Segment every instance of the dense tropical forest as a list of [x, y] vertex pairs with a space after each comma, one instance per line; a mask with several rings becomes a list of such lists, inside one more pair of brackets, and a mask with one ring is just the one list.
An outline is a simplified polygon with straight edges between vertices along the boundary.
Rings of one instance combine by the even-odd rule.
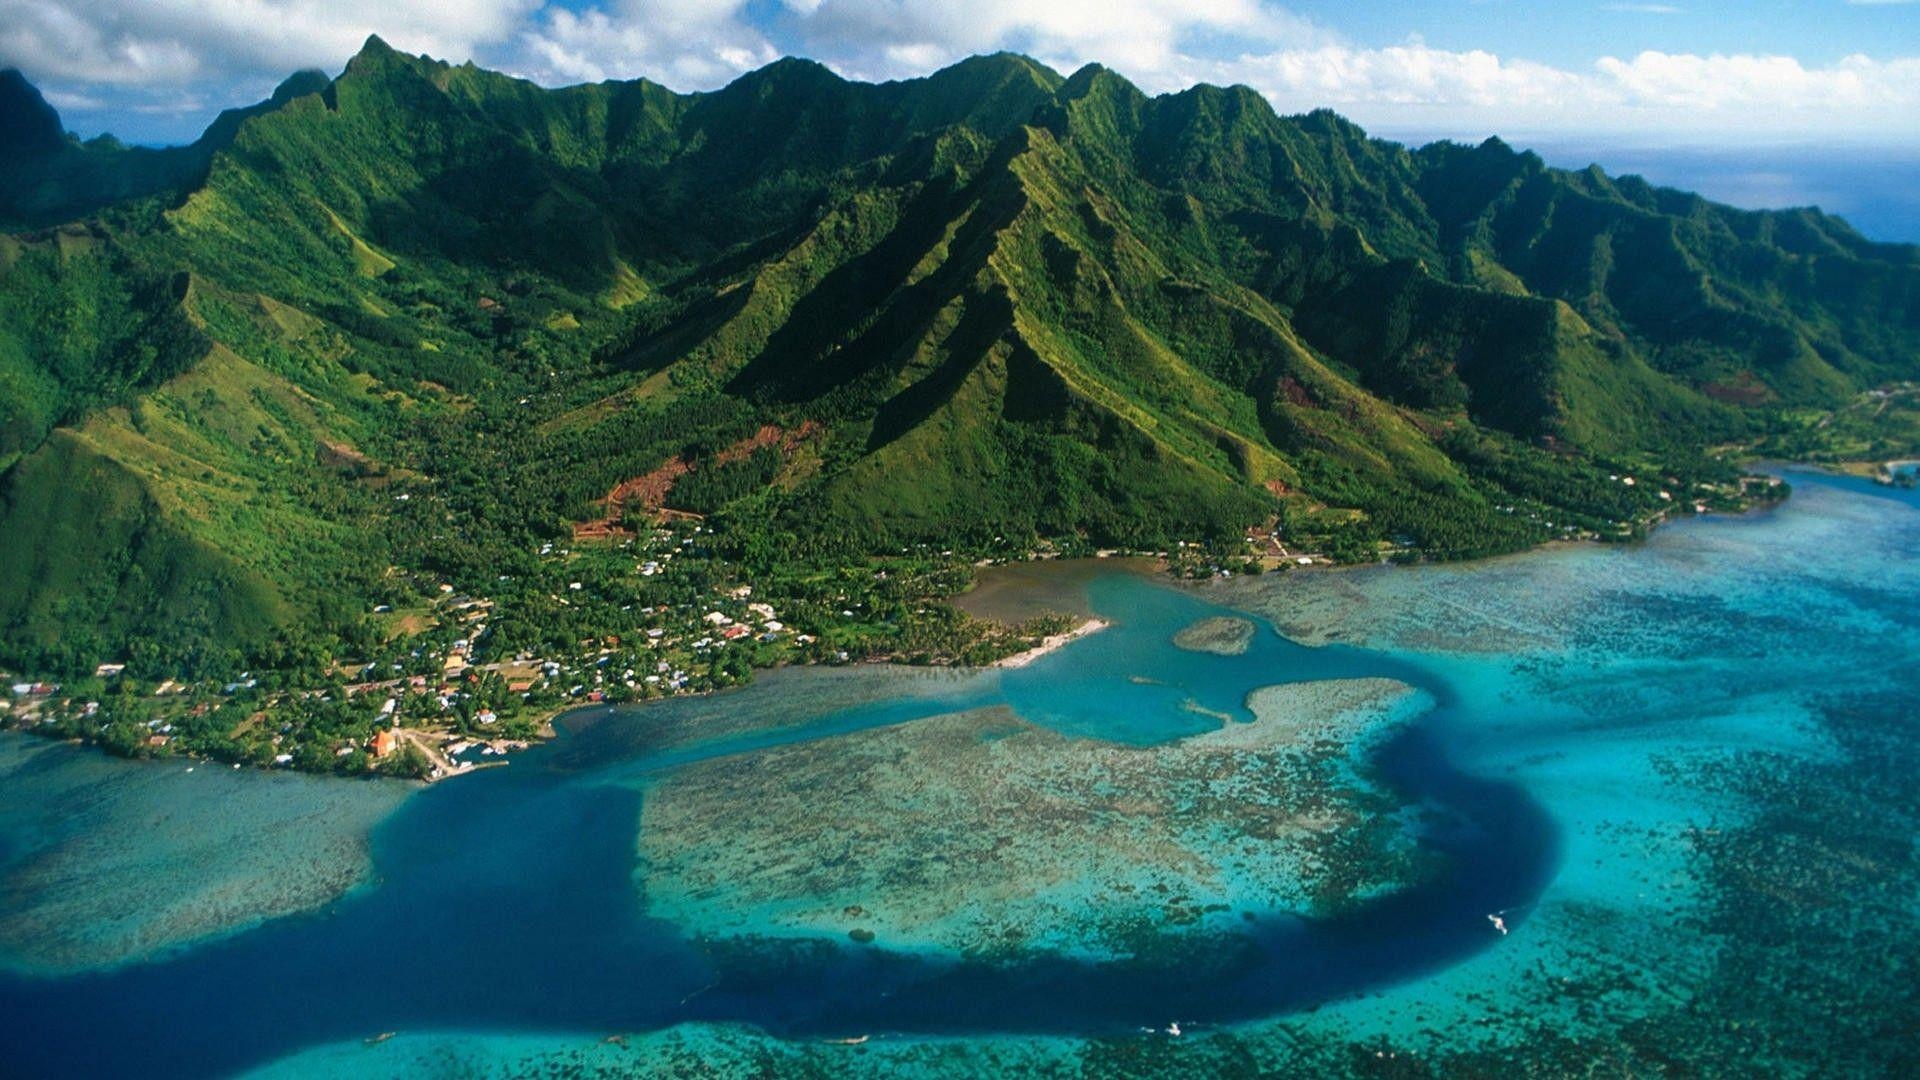
[[[374, 38], [337, 78], [303, 72], [258, 106], [227, 112], [192, 146], [157, 151], [74, 137], [18, 73], [0, 75], [0, 270], [0, 665], [28, 678], [89, 679], [101, 664], [128, 664], [124, 678], [251, 679], [312, 687], [375, 670], [408, 673], [454, 648], [475, 663], [610, 653], [627, 676], [599, 681], [617, 695], [726, 684], [759, 663], [872, 655], [976, 661], [1029, 643], [1045, 626], [1004, 633], [945, 606], [978, 560], [1108, 548], [1166, 552], [1200, 572], [1325, 560], [1480, 557], [1570, 535], [1628, 540], [1668, 513], [1741, 506], [1757, 495], [1729, 448], [1821, 454], [1827, 415], [1874, 452], [1900, 452], [1914, 429], [1876, 432], [1861, 403], [1920, 374], [1920, 248], [1873, 243], [1816, 209], [1750, 213], [1600, 171], [1560, 172], [1498, 141], [1411, 149], [1374, 139], [1330, 111], [1282, 118], [1251, 90], [1205, 86], [1152, 98], [1097, 65], [1064, 77], [1019, 55], [980, 56], [926, 78], [870, 86], [786, 59], [711, 93], [678, 94], [643, 80], [555, 89], [395, 52]], [[743, 587], [771, 609], [747, 643], [690, 650], [699, 618]]]

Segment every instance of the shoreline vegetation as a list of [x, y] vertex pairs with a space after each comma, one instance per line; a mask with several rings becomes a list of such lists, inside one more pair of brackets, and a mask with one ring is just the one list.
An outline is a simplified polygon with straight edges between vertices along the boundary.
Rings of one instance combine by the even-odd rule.
[[[1110, 624], [1103, 619], [1062, 614], [1043, 572], [1020, 572], [1076, 560], [1190, 580], [1422, 560], [1422, 552], [1383, 541], [1358, 555], [1278, 521], [1236, 545], [1180, 541], [1166, 550], [1138, 551], [1043, 543], [1016, 555], [972, 559], [955, 550], [868, 561], [863, 572], [838, 576], [872, 591], [835, 594], [842, 619], [911, 602], [923, 625], [905, 628], [888, 621], [861, 634], [805, 631], [772, 603], [756, 600], [753, 585], [737, 584], [724, 561], [700, 558], [701, 525], [668, 521], [648, 535], [541, 550], [571, 568], [616, 558], [648, 577], [666, 577], [677, 553], [705, 586], [694, 602], [677, 605], [683, 633], [646, 630], [644, 653], [626, 654], [619, 638], [582, 640], [580, 651], [560, 659], [528, 655], [484, 662], [474, 641], [485, 633], [493, 602], [442, 590], [438, 597], [399, 616], [412, 626], [395, 640], [424, 642], [377, 680], [377, 662], [335, 663], [322, 686], [296, 687], [248, 672], [232, 682], [138, 682], [115, 663], [69, 685], [0, 671], [10, 695], [0, 701], [0, 727], [97, 747], [112, 755], [140, 759], [176, 758], [354, 777], [383, 776], [431, 783], [511, 763], [512, 754], [556, 736], [555, 720], [579, 709], [714, 692], [751, 681], [754, 670], [797, 664], [895, 663], [916, 666], [1020, 668]], [[1622, 534], [1567, 530], [1522, 550], [1569, 542], [1637, 540], [1676, 515], [1749, 511], [1784, 499], [1790, 489], [1780, 478], [1737, 474], [1736, 482], [1700, 483], [1692, 498], [1668, 499]], [[1015, 570], [1001, 591], [1041, 593], [1041, 614], [1016, 596], [998, 598], [1005, 615], [976, 615], [963, 608], [983, 569]], [[659, 556], [632, 564], [636, 543]]]
[[1027, 666], [1045, 656], [1077, 640], [1105, 629], [1112, 625], [1108, 620], [1093, 618], [1084, 621], [1069, 631], [1046, 636], [1038, 646], [1001, 658], [988, 666], [1005, 669], [1015, 669]]
[[213, 129], [183, 169], [43, 204], [82, 172], [108, 180], [132, 159], [66, 138], [57, 110], [16, 79], [37, 156], [0, 186], [0, 386], [0, 520], [0, 636], [6, 724], [136, 757], [184, 757], [319, 773], [431, 777], [497, 762], [563, 710], [722, 690], [786, 664], [987, 665], [1071, 628], [1083, 611], [983, 620], [953, 603], [983, 563], [1136, 552], [1184, 579], [1367, 562], [1465, 561], [1574, 538], [1632, 542], [1672, 514], [1733, 511], [1785, 494], [1777, 482], [1741, 475], [1741, 460], [1908, 457], [1920, 441], [1910, 296], [1920, 248], [1874, 244], [1818, 211], [1740, 212], [1593, 169], [1567, 173], [1496, 140], [1411, 149], [1376, 139], [1332, 112], [1280, 117], [1258, 95], [1211, 86], [1153, 97], [1097, 64], [1068, 75], [1016, 54], [972, 58], [925, 78], [866, 84], [788, 59], [696, 96], [629, 81], [543, 91], [495, 72], [404, 54], [373, 37], [336, 77], [309, 71]]

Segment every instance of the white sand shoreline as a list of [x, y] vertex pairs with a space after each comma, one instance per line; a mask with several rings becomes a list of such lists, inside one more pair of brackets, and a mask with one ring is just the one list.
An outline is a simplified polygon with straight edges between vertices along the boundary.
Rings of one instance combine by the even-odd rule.
[[996, 661], [990, 667], [1008, 669], [1024, 667], [1045, 655], [1081, 638], [1108, 628], [1112, 623], [1098, 618], [1090, 618], [1067, 632], [1048, 636], [1038, 646]]

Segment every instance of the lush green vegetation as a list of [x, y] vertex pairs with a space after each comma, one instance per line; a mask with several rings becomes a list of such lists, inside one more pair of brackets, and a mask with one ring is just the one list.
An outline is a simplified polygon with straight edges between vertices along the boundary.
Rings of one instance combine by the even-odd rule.
[[1807, 408], [1783, 410], [1777, 425], [1757, 448], [1758, 452], [1773, 458], [1841, 463], [1878, 463], [1920, 457], [1920, 383], [1895, 383], [1863, 393], [1838, 409]]
[[[1098, 66], [1064, 78], [1020, 56], [977, 57], [926, 79], [863, 86], [802, 60], [776, 63], [712, 94], [680, 95], [643, 81], [546, 90], [493, 73], [400, 55], [373, 40], [337, 80], [303, 75], [175, 153], [75, 144], [17, 76], [0, 83], [0, 221], [42, 229], [0, 237], [0, 602], [0, 664], [37, 676], [75, 677], [120, 660], [138, 677], [258, 675], [290, 702], [361, 665], [407, 673], [447, 658], [468, 618], [444, 609], [449, 594], [488, 604], [467, 655], [490, 665], [525, 655], [636, 673], [553, 689], [647, 694], [659, 663], [681, 690], [727, 684], [759, 664], [875, 654], [938, 661], [985, 659], [1033, 638], [970, 624], [943, 604], [979, 558], [1104, 547], [1193, 553], [1195, 569], [1280, 550], [1345, 559], [1478, 557], [1569, 535], [1628, 540], [1669, 512], [1739, 504], [1743, 485], [1711, 448], [1755, 444], [1808, 456], [1846, 444], [1891, 457], [1915, 441], [1910, 411], [1856, 395], [1912, 377], [1920, 350], [1920, 250], [1872, 243], [1818, 212], [1746, 213], [1597, 171], [1562, 173], [1500, 143], [1405, 150], [1327, 113], [1280, 118], [1250, 91], [1205, 87], [1152, 99]], [[691, 620], [746, 585], [787, 628], [694, 649]], [[349, 759], [366, 732], [315, 707], [294, 741]], [[519, 713], [476, 675], [441, 712]], [[509, 694], [537, 718], [543, 690]]]

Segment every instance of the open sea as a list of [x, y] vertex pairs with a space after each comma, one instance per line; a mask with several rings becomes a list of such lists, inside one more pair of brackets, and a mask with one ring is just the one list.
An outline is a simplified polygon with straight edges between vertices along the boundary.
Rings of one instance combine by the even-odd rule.
[[[1575, 1072], [1598, 1060], [1627, 1071], [1895, 1074], [1920, 1059], [1920, 783], [1920, 496], [1849, 479], [1789, 472], [1796, 495], [1774, 511], [1676, 522], [1636, 547], [1562, 546], [1474, 565], [1276, 574], [1181, 588], [1134, 573], [1082, 574], [1085, 609], [1114, 624], [1023, 667], [985, 672], [789, 669], [725, 696], [570, 715], [562, 738], [499, 767], [428, 788], [117, 760], [20, 736], [0, 736], [0, 1075], [11, 1077], [675, 1074], [950, 1075], [1230, 1075], [1295, 1070], [1366, 1075], [1399, 1063], [1452, 1072]], [[1243, 653], [1190, 651], [1171, 642], [1187, 626], [1225, 617], [1258, 626]], [[1299, 691], [1266, 711], [1254, 706], [1275, 685]]]

